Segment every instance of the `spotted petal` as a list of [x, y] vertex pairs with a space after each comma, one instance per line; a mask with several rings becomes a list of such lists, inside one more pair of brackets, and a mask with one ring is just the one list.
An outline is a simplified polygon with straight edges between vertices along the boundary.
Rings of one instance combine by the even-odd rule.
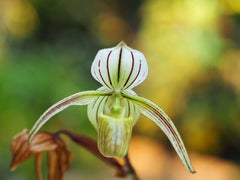
[[91, 69], [92, 76], [105, 87], [111, 90], [118, 90], [131, 89], [139, 84], [145, 80], [147, 76], [148, 72], [148, 68], [146, 60], [144, 56], [141, 52], [131, 48], [127, 46], [124, 42], [120, 42], [116, 47], [99, 50], [93, 62]]
[[102, 96], [108, 96], [111, 94], [107, 92], [89, 91], [83, 91], [85, 92], [81, 92], [77, 93], [65, 98], [52, 106], [43, 113], [38, 120], [34, 125], [29, 134], [29, 136], [28, 138], [30, 142], [31, 140], [36, 133], [51, 117], [60, 112], [66, 108], [72, 105], [86, 105], [92, 102], [92, 101], [95, 97]]
[[142, 114], [143, 114], [150, 119], [159, 126], [166, 135], [172, 144], [177, 153], [188, 171], [192, 172], [190, 173], [195, 173], [195, 171], [192, 166], [185, 147], [183, 142], [175, 126], [171, 120], [165, 112], [159, 107], [156, 104], [149, 100], [141, 97], [127, 94], [122, 94], [123, 96], [124, 97], [128, 99], [138, 105]]

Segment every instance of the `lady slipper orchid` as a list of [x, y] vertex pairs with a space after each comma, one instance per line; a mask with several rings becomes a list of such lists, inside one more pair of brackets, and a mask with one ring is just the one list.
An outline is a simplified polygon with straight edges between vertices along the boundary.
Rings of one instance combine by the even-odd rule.
[[60, 101], [51, 107], [40, 117], [31, 130], [29, 136], [29, 142], [36, 133], [50, 118], [64, 109], [72, 105], [88, 105], [88, 116], [90, 121], [98, 133], [98, 148], [103, 155], [107, 157], [124, 157], [127, 153], [131, 137], [133, 127], [137, 121], [141, 113], [157, 124], [166, 135], [170, 141], [188, 171], [194, 173], [195, 171], [192, 166], [183, 142], [176, 128], [171, 120], [163, 110], [150, 100], [138, 96], [132, 89], [146, 79], [148, 72], [148, 68], [146, 60], [144, 56], [141, 52], [127, 46], [124, 42], [120, 42], [116, 47], [99, 50], [92, 64], [91, 71], [92, 76], [103, 86], [95, 91], [85, 91], [74, 94]]

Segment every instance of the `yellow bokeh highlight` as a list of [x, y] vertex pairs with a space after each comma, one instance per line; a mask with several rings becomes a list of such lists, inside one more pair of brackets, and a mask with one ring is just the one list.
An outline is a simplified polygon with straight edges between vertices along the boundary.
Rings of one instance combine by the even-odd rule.
[[154, 100], [167, 112], [173, 117], [183, 108], [186, 94], [193, 81], [203, 73], [203, 69], [204, 63], [210, 63], [211, 53], [206, 35], [212, 34], [217, 35], [218, 29], [218, 20], [220, 16], [218, 11], [219, 3], [217, 0], [207, 1], [209, 0], [188, 0], [178, 1], [180, 0], [168, 1], [165, 0], [161, 1], [150, 0], [145, 2], [142, 10], [143, 18], [142, 27], [139, 34], [139, 40], [140, 48], [144, 49], [144, 53], [148, 61], [149, 69], [150, 69], [148, 78], [145, 83], [144, 95], [150, 94], [149, 98]]
[[0, 4], [0, 20], [4, 30], [11, 35], [18, 38], [23, 37], [27, 35], [33, 31], [36, 26], [38, 18], [37, 12], [36, 11], [32, 5], [26, 0], [13, 0], [9, 1], [1, 1]]
[[187, 27], [201, 27], [208, 28], [214, 24], [218, 18], [219, 4], [218, 0], [213, 0], [209, 1], [205, 0], [177, 0], [169, 1], [165, 0], [159, 1], [149, 0], [144, 4], [143, 9], [143, 14], [144, 18], [148, 18], [148, 21], [143, 22], [146, 25], [150, 24], [153, 25], [157, 25], [166, 26], [173, 25], [177, 26], [179, 25]]
[[240, 1], [238, 0], [221, 0], [222, 4], [222, 6], [225, 12], [230, 14], [239, 13], [240, 13]]

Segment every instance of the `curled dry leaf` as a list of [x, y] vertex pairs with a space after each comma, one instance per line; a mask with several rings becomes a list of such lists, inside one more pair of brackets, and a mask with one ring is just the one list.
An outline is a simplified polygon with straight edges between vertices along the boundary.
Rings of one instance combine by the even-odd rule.
[[64, 142], [59, 138], [57, 139], [58, 147], [54, 150], [56, 151], [50, 151], [48, 154], [48, 158], [49, 176], [49, 180], [60, 180], [63, 178], [64, 174], [69, 167], [71, 163], [72, 159], [72, 154], [66, 147]]
[[[38, 132], [34, 138], [32, 139], [31, 143], [28, 143], [28, 139], [29, 131], [25, 130], [13, 138], [11, 147], [12, 155], [12, 160], [10, 170], [14, 170], [18, 166], [26, 160], [32, 156], [35, 156], [36, 166], [37, 179], [40, 180], [42, 179], [41, 174], [41, 152], [48, 152], [49, 177], [49, 180], [62, 179], [64, 174], [70, 165], [72, 158], [72, 154], [66, 147], [65, 143], [60, 137], [50, 133], [44, 132]], [[56, 173], [58, 177], [54, 177]]]
[[35, 157], [35, 162], [36, 176], [37, 180], [42, 180], [42, 174], [41, 170], [42, 160], [42, 152], [48, 152], [47, 159], [49, 171], [48, 178], [50, 180], [62, 180], [65, 173], [69, 167], [71, 163], [72, 159], [72, 153], [68, 150], [64, 141], [60, 137], [61, 134], [68, 136], [72, 141], [79, 145], [83, 147], [108, 164], [112, 166], [116, 169], [116, 177], [125, 177], [129, 174], [131, 174], [128, 167], [128, 164], [124, 163], [120, 163], [119, 159], [104, 157], [100, 152], [96, 141], [88, 137], [78, 134], [69, 132], [65, 130], [61, 130], [56, 133], [52, 134], [47, 132], [39, 132], [35, 135], [30, 143], [28, 142], [29, 130], [25, 130], [13, 138], [11, 147], [12, 153], [12, 160], [10, 170], [13, 170], [22, 163], [29, 158], [33, 156]]

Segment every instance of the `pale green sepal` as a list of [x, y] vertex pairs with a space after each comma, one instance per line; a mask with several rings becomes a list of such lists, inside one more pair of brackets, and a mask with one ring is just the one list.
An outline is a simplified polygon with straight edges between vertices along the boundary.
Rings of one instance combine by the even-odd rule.
[[159, 107], [156, 104], [149, 100], [142, 97], [126, 94], [122, 94], [122, 96], [133, 102], [137, 105], [138, 105], [142, 114], [143, 114], [157, 124], [162, 130], [166, 135], [172, 144], [177, 153], [188, 171], [192, 173], [196, 172], [193, 168], [192, 166], [185, 147], [183, 142], [175, 126], [171, 120], [165, 112]]
[[112, 157], [121, 158], [123, 157], [127, 154], [129, 147], [132, 132], [133, 124], [133, 120], [131, 115], [127, 118], [117, 118], [108, 116], [101, 113], [99, 116], [99, 122], [98, 120], [99, 125], [98, 130], [98, 147], [101, 153], [106, 157]]
[[60, 112], [66, 108], [72, 105], [86, 105], [92, 102], [92, 101], [95, 97], [104, 96], [108, 96], [112, 93], [93, 91], [83, 91], [85, 92], [80, 92], [67, 97], [55, 104], [48, 109], [42, 114], [38, 120], [34, 125], [30, 131], [28, 138], [28, 141], [31, 142], [31, 140], [33, 137], [37, 132], [51, 117]]

